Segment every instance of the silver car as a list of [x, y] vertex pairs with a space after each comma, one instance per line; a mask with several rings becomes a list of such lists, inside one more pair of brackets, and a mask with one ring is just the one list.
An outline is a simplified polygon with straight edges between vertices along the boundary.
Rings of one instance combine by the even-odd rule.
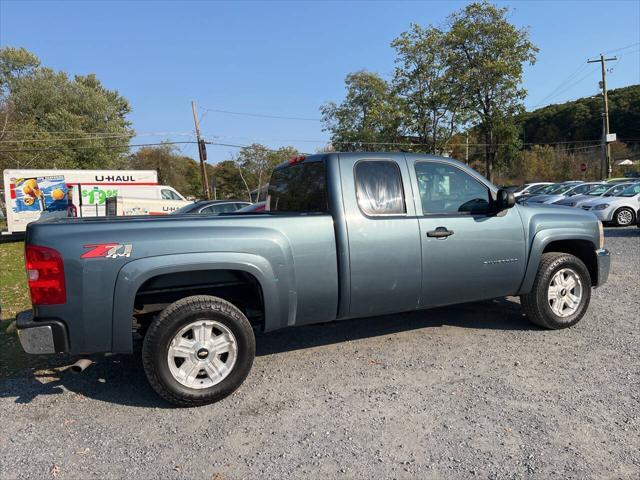
[[523, 195], [529, 195], [534, 194], [539, 192], [542, 188], [552, 184], [552, 182], [537, 182], [533, 183], [527, 183], [513, 190], [514, 196], [517, 198]]
[[628, 226], [635, 223], [640, 206], [640, 183], [635, 183], [620, 192], [614, 197], [601, 198], [582, 204], [581, 209], [589, 211], [595, 214], [597, 218], [604, 222], [613, 222], [619, 226]]
[[592, 201], [599, 197], [611, 197], [616, 195], [634, 184], [632, 183], [625, 183], [612, 185], [609, 183], [603, 183], [599, 186], [598, 186], [586, 194], [573, 196], [554, 202], [554, 204], [559, 205], [573, 207], [580, 207], [585, 203]]
[[528, 203], [536, 204], [551, 204], [568, 197], [585, 194], [601, 185], [601, 182], [576, 183], [572, 182], [573, 183], [565, 183], [554, 189], [553, 189], [545, 194], [535, 196], [527, 200]]

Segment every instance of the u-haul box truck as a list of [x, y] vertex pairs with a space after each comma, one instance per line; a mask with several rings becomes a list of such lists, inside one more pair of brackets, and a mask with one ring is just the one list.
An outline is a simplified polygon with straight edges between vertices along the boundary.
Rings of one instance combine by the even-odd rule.
[[182, 207], [191, 203], [190, 201], [164, 198], [160, 199], [140, 198], [134, 198], [121, 196], [107, 197], [106, 206], [106, 216], [123, 216], [146, 215], [167, 215], [175, 212]]
[[3, 178], [8, 233], [24, 232], [28, 223], [43, 218], [67, 216], [71, 213], [80, 216], [105, 216], [105, 202], [107, 197], [122, 195], [129, 197], [160, 198], [164, 195], [173, 199], [174, 195], [185, 201], [181, 195], [170, 187], [158, 186], [157, 172], [152, 170], [67, 170], [45, 169], [9, 169], [3, 171]]

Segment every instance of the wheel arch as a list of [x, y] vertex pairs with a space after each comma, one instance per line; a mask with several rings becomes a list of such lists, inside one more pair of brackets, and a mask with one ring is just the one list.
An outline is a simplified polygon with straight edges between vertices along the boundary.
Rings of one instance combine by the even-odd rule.
[[[238, 273], [255, 281], [260, 291], [265, 330], [277, 328], [282, 322], [282, 312], [287, 319], [286, 310], [288, 288], [283, 290], [284, 285], [280, 285], [271, 265], [265, 258], [253, 254], [221, 252], [219, 253], [200, 253], [169, 255], [143, 258], [126, 264], [120, 271], [117, 278], [114, 296], [112, 339], [112, 352], [117, 353], [131, 353], [133, 345], [132, 336], [132, 319], [137, 297], [143, 287], [156, 279], [176, 278], [176, 275], [195, 273], [196, 278], [204, 272], [215, 272], [214, 281], [219, 280], [224, 272]], [[165, 283], [170, 290], [171, 282]]]
[[536, 234], [533, 239], [524, 279], [517, 294], [525, 294], [531, 291], [540, 262], [543, 254], [549, 252], [556, 252], [572, 254], [580, 259], [586, 266], [589, 272], [591, 278], [591, 282], [594, 286], [598, 284], [598, 265], [596, 253], [597, 246], [595, 245], [593, 236], [579, 230], [575, 231], [565, 229], [561, 232], [548, 230], [544, 230]]

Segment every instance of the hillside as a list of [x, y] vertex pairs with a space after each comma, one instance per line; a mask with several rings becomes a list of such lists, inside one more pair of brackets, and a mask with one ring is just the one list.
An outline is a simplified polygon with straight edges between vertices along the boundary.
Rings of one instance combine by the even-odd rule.
[[[524, 114], [520, 118], [526, 143], [548, 143], [561, 142], [599, 140], [602, 134], [602, 123], [601, 119], [602, 105], [602, 95], [596, 95], [561, 104], [550, 105]], [[610, 132], [617, 133], [618, 139], [628, 144], [640, 143], [640, 85], [634, 85], [609, 91]]]

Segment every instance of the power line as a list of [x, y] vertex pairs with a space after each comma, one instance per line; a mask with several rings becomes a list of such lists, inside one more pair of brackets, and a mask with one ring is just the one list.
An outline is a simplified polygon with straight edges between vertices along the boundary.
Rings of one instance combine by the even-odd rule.
[[198, 143], [193, 141], [173, 141], [169, 142], [150, 143], [136, 144], [132, 144], [112, 145], [96, 147], [98, 146], [79, 146], [63, 147], [41, 148], [32, 148], [8, 150], [0, 149], [0, 154], [7, 153], [36, 152], [62, 151], [69, 150], [93, 149], [97, 148], [101, 148], [109, 150], [132, 148], [136, 147], [155, 146], [170, 145], [190, 143], [191, 144]]
[[579, 73], [584, 70], [588, 66], [581, 62], [578, 68], [566, 78], [553, 90], [546, 96], [540, 100], [539, 104], [543, 104], [547, 99], [551, 97], [561, 88], [569, 81], [575, 77]]
[[307, 121], [313, 121], [318, 122], [322, 120], [318, 118], [286, 116], [267, 114], [231, 111], [216, 109], [207, 108], [202, 110], [206, 112], [211, 112], [242, 116], [256, 117], [259, 118], [282, 119], [286, 120]]
[[[557, 97], [571, 88], [580, 83], [590, 76], [597, 72], [597, 70], [591, 70], [583, 76], [579, 78], [579, 79], [563, 88], [560, 91], [546, 98], [550, 100]], [[544, 107], [551, 104], [538, 104], [540, 105], [535, 105], [529, 108], [533, 108]]]
[[[263, 142], [264, 141], [290, 143], [304, 143], [327, 144], [351, 144], [356, 143], [364, 145], [387, 145], [410, 146], [431, 146], [431, 143], [392, 142], [365, 142], [357, 140], [349, 141], [333, 141], [330, 139], [321, 140], [299, 139], [268, 138], [262, 137], [231, 136], [219, 135], [209, 135], [209, 137], [217, 139], [222, 138], [231, 138], [244, 139]], [[521, 145], [545, 145], [568, 144], [593, 143], [600, 142], [600, 140], [573, 140], [571, 141], [545, 142], [525, 142]], [[486, 146], [486, 143], [469, 143], [470, 146]], [[508, 145], [506, 144], [497, 144], [500, 145]]]
[[[604, 52], [603, 51], [603, 55], [604, 55], [621, 51], [635, 46], [640, 45], [640, 42], [635, 42], [635, 43], [628, 45], [627, 46], [618, 48]], [[625, 52], [628, 53], [630, 52]]]
[[[99, 132], [90, 132], [79, 130], [58, 131], [40, 130], [30, 130], [28, 131], [22, 130], [20, 131], [5, 131], [2, 133], [11, 134], [53, 134], [66, 133], [78, 135], [115, 135], [118, 133], [105, 131]], [[193, 135], [193, 132], [179, 132], [171, 131], [169, 132], [138, 132], [128, 133], [125, 135], [138, 136], [155, 136], [172, 135], [189, 136]]]
[[[153, 132], [155, 133], [139, 134], [133, 134], [129, 133], [123, 134], [96, 134], [96, 136], [70, 137], [52, 137], [36, 138], [20, 139], [0, 140], [0, 144], [35, 143], [73, 142], [80, 141], [86, 141], [103, 140], [123, 138], [144, 137], [177, 136], [186, 136], [190, 138], [193, 135], [182, 132]], [[51, 132], [35, 132], [31, 135], [43, 134], [47, 134]]]
[[118, 138], [131, 138], [137, 135], [134, 134], [116, 134], [112, 135], [106, 135], [90, 137], [61, 138], [41, 138], [33, 139], [11, 140], [0, 140], [0, 143], [25, 143], [40, 142], [73, 141], [94, 140], [98, 140]]

